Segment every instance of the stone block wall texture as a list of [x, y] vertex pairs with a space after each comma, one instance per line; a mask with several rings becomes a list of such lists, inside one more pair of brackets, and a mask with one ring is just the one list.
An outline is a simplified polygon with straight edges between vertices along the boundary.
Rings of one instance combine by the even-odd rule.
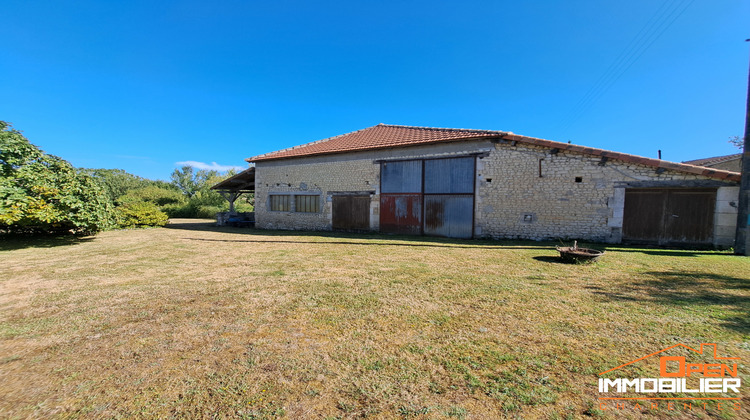
[[[371, 192], [370, 219], [371, 230], [379, 231], [380, 175], [380, 164], [376, 161], [381, 160], [446, 157], [464, 153], [489, 152], [494, 145], [488, 141], [477, 141], [473, 142], [460, 142], [392, 149], [307, 157], [294, 159], [256, 162], [256, 191], [255, 195], [256, 227], [266, 229], [323, 230], [331, 230], [332, 216], [332, 195], [343, 192]], [[316, 194], [321, 196], [321, 213], [278, 212], [270, 210], [269, 196], [275, 194]]]
[[[521, 144], [496, 143], [485, 140], [447, 143], [431, 145], [261, 162], [256, 163], [256, 227], [270, 229], [331, 230], [331, 195], [348, 191], [371, 192], [370, 227], [375, 231], [379, 230], [380, 160], [446, 157], [478, 152], [476, 174], [475, 237], [533, 239], [577, 239], [616, 243], [621, 241], [625, 188], [637, 186], [668, 187], [713, 185], [718, 187], [714, 233], [716, 246], [731, 246], [734, 226], [731, 216], [732, 210], [736, 220], [736, 209], [729, 205], [738, 198], [736, 184], [668, 170], [658, 174], [654, 168], [610, 159], [602, 165], [601, 158], [563, 151], [553, 154], [547, 148]], [[319, 195], [322, 210], [318, 213], [278, 212], [269, 210], [269, 196], [275, 194], [293, 194]]]
[[714, 245], [719, 247], [726, 248], [733, 246], [736, 232], [738, 209], [737, 203], [739, 195], [739, 186], [718, 187], [717, 194], [717, 198], [714, 217]]

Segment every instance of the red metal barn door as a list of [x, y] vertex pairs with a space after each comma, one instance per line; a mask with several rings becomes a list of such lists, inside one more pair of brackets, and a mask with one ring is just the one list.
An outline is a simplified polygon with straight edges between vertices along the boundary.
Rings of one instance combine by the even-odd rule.
[[381, 166], [380, 227], [380, 231], [388, 233], [413, 234], [421, 234], [422, 230], [422, 160], [413, 160], [411, 161], [383, 162]]
[[401, 194], [397, 195], [389, 194], [381, 194], [381, 207], [380, 228], [382, 232], [391, 233], [410, 234], [421, 235], [422, 223], [422, 194]]

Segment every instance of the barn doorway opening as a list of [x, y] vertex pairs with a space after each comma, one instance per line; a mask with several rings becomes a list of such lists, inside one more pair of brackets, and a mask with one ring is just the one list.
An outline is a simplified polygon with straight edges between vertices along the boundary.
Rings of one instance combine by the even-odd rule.
[[459, 238], [473, 238], [475, 195], [475, 156], [381, 162], [381, 187], [380, 228], [383, 233], [418, 234]]

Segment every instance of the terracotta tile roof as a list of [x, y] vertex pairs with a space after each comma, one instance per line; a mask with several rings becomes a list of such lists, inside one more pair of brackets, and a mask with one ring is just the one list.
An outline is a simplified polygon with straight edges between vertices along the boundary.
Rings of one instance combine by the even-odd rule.
[[249, 162], [254, 162], [370, 150], [398, 147], [404, 147], [442, 142], [464, 141], [472, 139], [495, 139], [507, 142], [515, 142], [603, 157], [620, 161], [704, 176], [712, 178], [740, 182], [740, 173], [708, 168], [685, 163], [677, 163], [600, 149], [518, 135], [509, 132], [486, 130], [454, 129], [378, 124], [378, 125], [349, 133], [286, 149], [260, 155], [246, 159]]
[[265, 154], [246, 159], [248, 162], [337, 153], [426, 144], [439, 142], [501, 136], [508, 133], [499, 131], [435, 128], [379, 124], [368, 128], [302, 145]]
[[692, 165], [701, 166], [709, 166], [730, 161], [737, 159], [741, 159], [742, 155], [741, 153], [735, 154], [715, 157], [685, 161], [683, 163]]
[[702, 175], [710, 178], [740, 182], [740, 172], [735, 172], [715, 169], [683, 163], [679, 163], [656, 159], [643, 157], [635, 155], [576, 145], [529, 137], [510, 134], [502, 139], [513, 141], [561, 150], [566, 150], [583, 154], [605, 157], [609, 159], [614, 159], [629, 163], [639, 164], [656, 168], [660, 168], [698, 175]]

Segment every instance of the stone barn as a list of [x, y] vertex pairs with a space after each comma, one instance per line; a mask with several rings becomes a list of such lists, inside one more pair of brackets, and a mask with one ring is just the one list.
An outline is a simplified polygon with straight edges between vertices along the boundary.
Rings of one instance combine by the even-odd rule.
[[518, 135], [499, 131], [434, 128], [378, 124], [368, 128], [291, 148], [255, 156], [246, 160], [255, 164], [255, 227], [267, 229], [369, 231], [389, 233], [467, 238], [573, 239], [614, 243], [621, 242], [728, 247], [733, 245], [737, 212], [740, 173], [661, 160]]

